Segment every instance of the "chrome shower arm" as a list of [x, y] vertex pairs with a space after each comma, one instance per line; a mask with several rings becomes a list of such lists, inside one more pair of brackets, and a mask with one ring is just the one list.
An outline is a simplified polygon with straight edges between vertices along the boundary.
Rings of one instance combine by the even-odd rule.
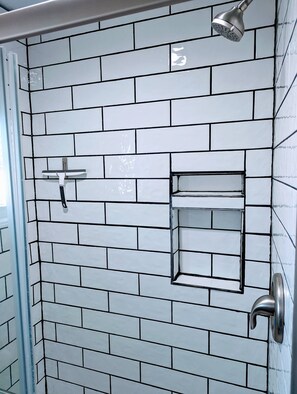
[[242, 0], [237, 7], [243, 12], [245, 11], [252, 2], [254, 0]]

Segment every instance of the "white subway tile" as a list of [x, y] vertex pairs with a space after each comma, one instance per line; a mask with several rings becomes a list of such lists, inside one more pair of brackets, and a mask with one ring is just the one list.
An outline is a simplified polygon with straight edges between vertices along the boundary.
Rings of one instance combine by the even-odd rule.
[[110, 340], [110, 344], [111, 354], [136, 360], [158, 365], [170, 367], [171, 365], [171, 350], [169, 346], [165, 346], [146, 342], [142, 340], [130, 339], [122, 337], [115, 336], [111, 336]]
[[98, 30], [98, 22], [79, 26], [73, 28], [69, 28], [52, 32], [44, 34], [41, 36], [42, 40], [42, 42], [46, 42], [47, 41], [52, 40], [63, 37], [68, 37], [68, 36], [80, 34], [94, 30]]
[[177, 371], [171, 369], [158, 367], [151, 365], [146, 364], [142, 364], [141, 371], [141, 378], [142, 382], [149, 384], [156, 385], [159, 387], [170, 390], [176, 390], [185, 394], [193, 394], [193, 387], [197, 389], [197, 393], [202, 394], [207, 394], [207, 380], [204, 378], [187, 374]]
[[[90, 308], [98, 310], [108, 310], [108, 305], [107, 292], [102, 291], [98, 290], [87, 289], [80, 287], [56, 285], [55, 286], [56, 302], [80, 307]], [[76, 267], [71, 267], [69, 268], [73, 269]]]
[[99, 370], [106, 373], [111, 374], [115, 374], [118, 376], [123, 377], [134, 380], [139, 380], [140, 372], [140, 366], [138, 362], [131, 360], [101, 353], [86, 350], [84, 353], [84, 363], [85, 367], [92, 369]]
[[133, 30], [131, 25], [127, 26], [119, 27], [118, 28], [95, 32], [74, 37], [71, 38], [71, 52], [73, 60], [104, 55], [110, 53], [124, 51], [133, 49]]
[[252, 118], [252, 112], [253, 100], [252, 93], [236, 93], [238, 94], [233, 94], [213, 96], [189, 99], [175, 100], [172, 103], [172, 121], [173, 125], [177, 125], [199, 123], [206, 123], [232, 121], [248, 120]]
[[252, 365], [248, 365], [248, 386], [251, 388], [265, 391], [267, 388], [267, 369], [265, 368]]
[[145, 75], [169, 71], [169, 46], [162, 46], [160, 47], [135, 51], [126, 53], [108, 56], [102, 58], [102, 79], [105, 80], [142, 75]]
[[[245, 313], [241, 313], [215, 308], [203, 306], [197, 306], [175, 302], [173, 306], [173, 321], [174, 323], [202, 329], [223, 332], [230, 334], [240, 335], [245, 336], [247, 333], [247, 316]], [[221, 294], [226, 294], [222, 292], [218, 292]]]
[[[247, 176], [269, 176], [271, 175], [272, 167], [272, 151], [271, 149], [268, 149], [264, 150], [251, 150], [246, 152], [246, 172]], [[261, 166], [259, 166], [259, 162], [261, 162]]]
[[182, 42], [172, 45], [171, 52], [171, 61], [172, 71], [176, 70], [200, 67], [224, 63], [228, 63], [245, 60], [249, 60], [254, 58], [254, 41], [253, 32], [246, 32], [239, 46], [234, 46], [233, 42], [226, 40], [221, 37], [213, 37], [186, 42]]
[[261, 91], [261, 90], [255, 92], [255, 101], [254, 108], [255, 112], [254, 115], [255, 119], [268, 118], [272, 118], [273, 116], [273, 90], [265, 90]]
[[169, 42], [180, 41], [186, 39], [191, 39], [210, 35], [211, 32], [210, 19], [211, 21], [210, 8], [202, 10], [160, 18], [153, 20], [136, 23], [135, 30], [136, 48], [146, 47]]
[[43, 180], [43, 176], [42, 171], [46, 169], [47, 169], [47, 162], [46, 158], [35, 158], [34, 161], [35, 175], [35, 179], [38, 178], [42, 178]]
[[82, 86], [77, 86], [73, 88], [73, 94], [74, 108], [80, 108], [95, 107], [111, 105], [133, 103], [134, 101], [134, 81], [131, 79], [122, 80], [109, 82], [103, 82], [96, 84], [90, 84]]
[[218, 124], [212, 125], [211, 138], [211, 146], [213, 150], [228, 149], [239, 149], [260, 148], [271, 147], [272, 143], [272, 121], [252, 121], [248, 122]]
[[86, 134], [75, 135], [76, 153], [78, 155], [95, 155], [118, 154], [128, 154], [135, 153], [135, 132], [131, 130], [131, 131], [106, 132]]
[[[56, 200], [60, 201], [61, 200], [60, 193], [57, 180], [50, 180], [45, 178], [43, 179], [38, 180], [35, 182], [36, 186], [36, 195], [38, 199], [52, 200]], [[75, 185], [73, 181], [66, 180], [65, 185], [65, 192], [67, 200], [71, 200], [75, 199]]]
[[170, 107], [169, 102], [162, 102], [128, 105], [103, 108], [104, 118], [104, 124], [105, 130], [130, 129], [137, 128], [169, 126], [170, 124]]
[[44, 112], [51, 111], [55, 111], [71, 109], [72, 108], [71, 93], [71, 88], [59, 88], [61, 89], [56, 89], [41, 91], [32, 92], [31, 95], [32, 113]]
[[203, 125], [201, 126], [192, 126], [164, 128], [141, 130], [137, 130], [137, 149], [138, 153], [161, 152], [197, 151], [209, 150], [209, 127]]
[[240, 254], [240, 231], [225, 231], [209, 229], [185, 228], [181, 228], [179, 234], [179, 241], [182, 249], [189, 251], [221, 253], [236, 255]]
[[195, 351], [206, 353], [208, 352], [208, 335], [207, 331], [189, 328], [171, 324], [164, 323], [145, 320], [141, 320], [141, 336], [143, 340], [154, 342], [167, 345], [190, 350]]
[[200, 96], [209, 94], [210, 90], [210, 72], [208, 68], [202, 69], [188, 71], [184, 71], [176, 73], [168, 73], [154, 76], [142, 77], [136, 79], [136, 97], [137, 101], [149, 101], [176, 98]]
[[[170, 392], [164, 390], [134, 382], [122, 379], [112, 376], [111, 378], [111, 382], [112, 392], [115, 394], [121, 394], [125, 393], [134, 394], [170, 394]], [[88, 394], [90, 393], [85, 393]]]
[[50, 242], [67, 243], [77, 243], [78, 239], [77, 238], [77, 226], [74, 224], [56, 223], [48, 222], [50, 223], [40, 222], [39, 225], [39, 236], [40, 241]]
[[81, 309], [73, 307], [44, 302], [43, 305], [43, 316], [44, 320], [46, 320], [58, 323], [63, 323], [72, 325], [81, 326]]
[[[57, 378], [58, 376], [58, 362], [54, 360], [46, 359], [45, 362], [46, 367], [47, 371], [47, 375], [50, 377]], [[62, 384], [64, 383], [62, 382], [61, 382]], [[71, 386], [70, 384], [69, 386]]]
[[218, 333], [210, 333], [210, 354], [226, 358], [264, 366], [267, 365], [267, 343], [250, 339], [247, 339], [233, 336], [217, 334]]
[[274, 55], [274, 37], [275, 31], [274, 27], [269, 27], [264, 29], [260, 29], [256, 31], [256, 58], [269, 57], [269, 56], [273, 57]]
[[89, 59], [87, 60], [73, 62], [57, 65], [46, 67], [43, 69], [44, 81], [44, 89], [63, 86], [83, 84], [85, 83], [98, 82], [100, 79], [100, 66], [99, 59]]
[[166, 252], [170, 252], [171, 244], [170, 235], [170, 231], [168, 230], [143, 228], [139, 228], [139, 247], [140, 249], [149, 250], [161, 251]]
[[179, 251], [179, 257], [180, 271], [184, 273], [194, 274], [198, 275], [209, 276], [211, 275], [211, 255], [209, 254], [198, 253]]
[[224, 393], [225, 394], [260, 394], [260, 392], [248, 389], [248, 388], [241, 387], [232, 385], [217, 381], [214, 381], [210, 380], [209, 393], [210, 394]]
[[139, 317], [161, 321], [170, 322], [171, 320], [171, 303], [168, 301], [160, 300], [146, 297], [142, 297], [122, 294], [110, 293], [110, 311], [112, 312], [124, 314], [132, 316]]
[[112, 334], [116, 334], [131, 337], [139, 338], [139, 319], [132, 317], [102, 312], [87, 310], [83, 310], [83, 327]]
[[246, 364], [211, 356], [182, 350], [178, 349], [174, 349], [173, 354], [173, 364], [174, 368], [184, 371], [205, 376], [211, 378], [222, 380], [233, 383], [244, 385], [246, 380]]
[[260, 60], [238, 63], [216, 67], [213, 68], [212, 75], [212, 93], [222, 93], [265, 88], [271, 88], [273, 85], [274, 63], [273, 59], [263, 59], [265, 60]]
[[67, 284], [76, 285], [80, 285], [80, 275], [79, 268], [60, 264], [48, 263], [42, 263], [41, 266], [42, 280], [48, 282]]
[[108, 263], [109, 269], [124, 271], [130, 271], [134, 272], [141, 273], [169, 276], [170, 274], [170, 254], [168, 253], [147, 252], [130, 250], [112, 249], [108, 249]]
[[[136, 201], [135, 180], [126, 180], [85, 180], [77, 184], [77, 194], [78, 200], [101, 201]], [[109, 161], [114, 162], [114, 158], [108, 158], [105, 160]], [[114, 169], [112, 163], [109, 168], [112, 170]], [[114, 177], [123, 177], [120, 173], [119, 176]]]
[[57, 341], [60, 342], [88, 349], [104, 352], [108, 352], [108, 336], [109, 335], [89, 330], [61, 325], [57, 325]]
[[35, 135], [41, 135], [45, 134], [45, 119], [43, 114], [38, 114], [40, 115], [32, 115], [32, 134]]
[[169, 212], [169, 205], [149, 204], [115, 204], [108, 203], [106, 206], [106, 223], [111, 224], [145, 226], [149, 226], [162, 227], [169, 228], [169, 221], [170, 217]]
[[45, 344], [45, 351], [48, 358], [50, 358], [58, 360], [62, 362], [65, 361], [63, 362], [71, 363], [77, 365], [82, 365], [82, 349], [75, 347], [59, 343], [48, 341], [46, 339]]
[[163, 278], [155, 276], [142, 275], [140, 279], [140, 294], [146, 296], [157, 298], [180, 301], [203, 304], [208, 304], [208, 290], [199, 288], [191, 288], [184, 286], [171, 285], [171, 278]]
[[119, 247], [136, 249], [137, 245], [137, 232], [136, 228], [131, 228], [115, 226], [100, 226], [79, 225], [79, 229], [80, 243], [86, 245], [114, 247]]
[[[49, 377], [47, 379], [47, 387], [49, 391], [49, 392], [56, 393], [71, 394], [83, 394], [83, 388], [79, 386]], [[46, 360], [49, 361], [51, 360]]]
[[70, 59], [69, 47], [69, 43], [68, 39], [63, 39], [48, 43], [43, 43], [28, 47], [29, 62], [30, 68], [52, 64], [69, 61]]
[[48, 261], [52, 262], [53, 260], [52, 249], [51, 244], [47, 243], [39, 242], [39, 251], [40, 259], [43, 261]]
[[164, 202], [169, 203], [169, 180], [137, 180], [137, 198], [139, 202]]
[[267, 233], [267, 235], [270, 231], [271, 219], [271, 215], [270, 208], [262, 207], [246, 207], [246, 231], [248, 232], [263, 233]]
[[158, 155], [143, 155], [119, 156], [107, 157], [105, 158], [106, 176], [108, 178], [169, 178], [169, 155], [165, 154], [160, 154]]
[[[54, 288], [54, 284], [50, 283], [42, 283], [42, 300], [45, 301], [53, 302], [55, 301]], [[47, 338], [50, 339], [52, 338]]]
[[56, 338], [56, 323], [44, 322], [44, 333], [45, 339], [49, 339], [54, 341]]
[[75, 265], [88, 266], [100, 268], [106, 268], [106, 250], [103, 248], [72, 245], [54, 244], [53, 247], [54, 261], [58, 263], [68, 264]]
[[189, 172], [194, 171], [206, 172], [217, 171], [244, 171], [244, 152], [239, 151], [237, 152], [213, 152], [191, 153], [181, 153], [172, 155], [172, 171], [178, 172], [187, 171]]
[[246, 258], [251, 260], [260, 261], [269, 261], [270, 249], [270, 236], [256, 235], [248, 234], [250, 235], [246, 235]]
[[266, 263], [254, 262], [250, 261], [246, 261], [245, 266], [245, 282], [247, 286], [251, 286], [255, 287], [266, 288], [266, 289], [270, 287], [270, 265]]
[[239, 280], [240, 276], [240, 258], [238, 257], [219, 255], [213, 255], [213, 276], [217, 277], [235, 279]]
[[34, 146], [34, 153], [36, 157], [64, 156], [69, 156], [74, 154], [74, 150], [73, 137], [69, 135], [61, 136], [37, 136], [33, 138]]
[[[85, 132], [98, 131], [102, 130], [102, 114], [100, 109], [96, 108], [97, 109], [90, 109], [71, 111], [47, 113], [46, 116], [47, 132], [48, 134], [71, 133]], [[40, 116], [39, 114], [34, 116]]]
[[98, 372], [89, 370], [89, 369], [77, 367], [69, 364], [59, 363], [59, 378], [73, 383], [79, 385], [90, 388], [93, 388], [97, 390], [103, 390], [103, 392], [109, 392], [110, 383], [110, 379], [108, 375]]
[[249, 178], [251, 179], [246, 179], [246, 203], [250, 205], [270, 205], [271, 203], [271, 179], [269, 178]]
[[88, 287], [100, 289], [120, 292], [125, 293], [129, 293], [138, 294], [138, 276], [133, 273], [127, 273], [108, 270], [88, 268], [82, 268], [81, 272], [82, 278], [82, 285]]

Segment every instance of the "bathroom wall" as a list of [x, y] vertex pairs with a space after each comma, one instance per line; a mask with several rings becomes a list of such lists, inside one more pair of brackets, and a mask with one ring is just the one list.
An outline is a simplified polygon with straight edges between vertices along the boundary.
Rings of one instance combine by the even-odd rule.
[[[30, 84], [31, 94], [38, 232], [42, 271], [42, 290], [47, 386], [48, 394], [141, 393], [237, 393], [246, 394], [267, 392], [268, 326], [266, 318], [259, 318], [256, 331], [249, 331], [247, 314], [256, 298], [268, 292], [270, 275], [271, 164], [274, 56], [274, 1], [268, 0], [256, 1], [246, 14], [246, 34], [239, 45], [212, 34], [211, 16], [231, 5], [215, 0], [200, 0], [59, 32], [29, 39], [29, 66], [35, 82]], [[170, 284], [170, 215], [169, 180], [171, 171], [180, 172], [211, 171], [244, 171], [246, 175], [246, 268], [243, 294]], [[86, 168], [87, 178], [67, 181], [68, 210], [62, 210], [57, 181], [42, 178], [42, 170], [62, 168], [62, 157], [68, 157], [69, 168]]]
[[281, 0], [279, 4], [277, 16], [276, 62], [275, 73], [276, 88], [275, 93], [275, 111], [273, 182], [272, 239], [272, 273], [279, 272], [283, 274], [286, 294], [285, 327], [284, 341], [282, 345], [278, 345], [272, 341], [270, 345], [270, 385], [269, 392], [286, 394], [290, 393], [292, 341], [293, 308], [294, 298], [294, 280], [296, 245], [296, 203], [297, 199], [296, 184], [296, 147], [297, 111], [296, 107], [297, 95], [296, 75], [297, 71], [296, 49], [297, 37], [296, 21], [297, 17], [297, 3], [293, 0]]

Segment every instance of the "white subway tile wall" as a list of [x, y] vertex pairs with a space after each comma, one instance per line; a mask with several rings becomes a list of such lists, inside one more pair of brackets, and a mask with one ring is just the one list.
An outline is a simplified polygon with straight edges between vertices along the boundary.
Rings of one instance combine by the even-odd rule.
[[[48, 394], [63, 393], [162, 394], [265, 393], [267, 389], [267, 361], [268, 325], [264, 317], [255, 333], [248, 330], [249, 308], [257, 297], [267, 293], [269, 282], [269, 253], [272, 146], [274, 1], [265, 2], [266, 14], [258, 4], [249, 8], [248, 29], [241, 43], [235, 44], [215, 35], [211, 29], [211, 17], [220, 7], [229, 8], [228, 1], [194, 1], [93, 24], [80, 30], [70, 29], [29, 41], [30, 66], [43, 80], [31, 94], [33, 117], [33, 151], [40, 249], [46, 369]], [[246, 174], [247, 227], [246, 231], [247, 249], [246, 278], [243, 295], [170, 284], [170, 172], [242, 171]], [[68, 212], [61, 208], [57, 183], [43, 180], [41, 170], [62, 167], [62, 156], [68, 157], [69, 168], [80, 167], [87, 169], [87, 178], [67, 181]], [[233, 278], [232, 262], [217, 258], [213, 265], [218, 276], [226, 269]]]
[[296, 250], [296, 200], [297, 196], [296, 173], [296, 132], [297, 128], [296, 115], [296, 107], [297, 89], [296, 80], [297, 72], [296, 39], [297, 29], [296, 25], [297, 17], [296, 1], [283, 0], [279, 4], [277, 15], [275, 85], [275, 99], [274, 118], [275, 122], [272, 191], [272, 248], [271, 252], [272, 268], [272, 274], [281, 273], [284, 277], [286, 312], [286, 323], [284, 333], [284, 341], [282, 345], [276, 345], [271, 337], [269, 345], [269, 392], [276, 393], [291, 394], [294, 390], [291, 386], [291, 373], [296, 374], [292, 366], [292, 354], [293, 340], [297, 340], [293, 336], [293, 321], [297, 315], [293, 315], [294, 303], [296, 299], [294, 277], [296, 266], [295, 260]]

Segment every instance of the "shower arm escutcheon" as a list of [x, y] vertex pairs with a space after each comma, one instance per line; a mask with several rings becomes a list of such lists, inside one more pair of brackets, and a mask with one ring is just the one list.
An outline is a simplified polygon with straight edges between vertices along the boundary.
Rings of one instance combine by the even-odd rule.
[[279, 343], [282, 343], [283, 339], [284, 321], [284, 289], [282, 275], [278, 273], [273, 276], [272, 283], [271, 291], [269, 295], [263, 296], [257, 299], [253, 305], [250, 315], [250, 329], [252, 330], [256, 328], [257, 322], [257, 315], [268, 317], [270, 318], [272, 333], [274, 340]]

